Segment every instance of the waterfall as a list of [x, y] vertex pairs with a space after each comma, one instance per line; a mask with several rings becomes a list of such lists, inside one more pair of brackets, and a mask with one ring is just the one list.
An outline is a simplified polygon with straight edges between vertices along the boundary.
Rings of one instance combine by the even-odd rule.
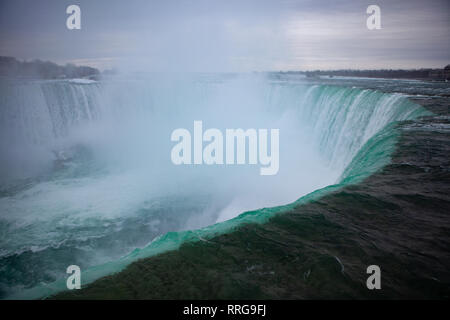
[[[178, 247], [183, 241], [192, 241], [226, 231], [243, 222], [261, 222], [292, 204], [307, 200], [333, 184], [359, 181], [385, 164], [395, 144], [393, 123], [425, 114], [423, 109], [400, 94], [387, 94], [375, 90], [293, 81], [274, 81], [261, 76], [208, 76], [171, 78], [167, 76], [156, 75], [129, 79], [114, 78], [99, 82], [47, 81], [0, 81], [0, 88], [0, 236], [0, 296], [7, 297], [17, 293], [23, 297], [38, 297], [64, 288], [65, 266], [76, 263], [81, 266], [85, 283], [112, 272], [120, 270], [134, 260]], [[196, 120], [202, 120], [205, 126], [215, 128], [280, 128], [280, 171], [276, 176], [260, 177], [257, 168], [249, 166], [203, 166], [177, 167], [170, 162], [170, 133], [175, 129], [189, 127]], [[33, 260], [33, 270], [27, 270], [29, 262]], [[42, 282], [52, 284], [41, 287]]]

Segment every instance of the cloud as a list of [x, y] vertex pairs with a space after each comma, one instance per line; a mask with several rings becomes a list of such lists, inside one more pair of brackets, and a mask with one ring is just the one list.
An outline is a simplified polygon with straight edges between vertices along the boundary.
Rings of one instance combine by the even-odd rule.
[[0, 55], [10, 55], [25, 59], [36, 58], [78, 63], [86, 61], [89, 65], [104, 66], [116, 64], [130, 70], [183, 71], [231, 71], [356, 68], [386, 68], [439, 67], [449, 62], [450, 43], [449, 4], [446, 0], [420, 1], [381, 0], [376, 3], [381, 7], [382, 30], [367, 30], [366, 23], [368, 1], [319, 0], [287, 1], [264, 0], [236, 1], [187, 1], [148, 1], [138, 0], [127, 2], [115, 0], [77, 1], [82, 9], [82, 31], [68, 31], [65, 26], [65, 7], [74, 1], [45, 1], [2, 0], [0, 14]]

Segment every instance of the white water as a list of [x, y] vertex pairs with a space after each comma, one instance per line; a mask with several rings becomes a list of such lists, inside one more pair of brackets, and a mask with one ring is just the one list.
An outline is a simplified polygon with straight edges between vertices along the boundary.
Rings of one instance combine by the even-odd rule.
[[[23, 281], [7, 273], [0, 274], [1, 285], [6, 293], [13, 286], [32, 286], [49, 278], [61, 277], [69, 264], [81, 264], [83, 268], [113, 260], [148, 242], [164, 232], [198, 228], [232, 218], [244, 211], [289, 203], [312, 191], [335, 182], [357, 152], [368, 139], [390, 122], [407, 118], [418, 109], [400, 95], [388, 95], [373, 91], [289, 82], [274, 83], [261, 76], [219, 77], [166, 77], [157, 76], [126, 79], [113, 79], [98, 83], [76, 83], [65, 81], [1, 84], [2, 99], [0, 113], [0, 182], [4, 191], [0, 200], [1, 253], [4, 265], [19, 269], [28, 260], [18, 253], [31, 252], [38, 255], [35, 275], [31, 280]], [[280, 128], [280, 170], [276, 176], [259, 176], [259, 166], [174, 166], [170, 160], [171, 131], [181, 127], [192, 130], [193, 120], [202, 120], [205, 128]], [[48, 256], [56, 261], [49, 269]]]

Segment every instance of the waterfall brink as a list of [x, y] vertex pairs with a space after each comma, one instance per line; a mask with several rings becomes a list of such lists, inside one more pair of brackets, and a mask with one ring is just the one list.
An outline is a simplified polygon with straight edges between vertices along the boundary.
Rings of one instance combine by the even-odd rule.
[[[1, 246], [0, 257], [0, 297], [36, 298], [65, 289], [65, 270], [68, 265], [77, 264], [82, 268], [84, 284], [110, 273], [119, 271], [134, 260], [176, 248], [184, 241], [198, 241], [226, 231], [246, 222], [262, 223], [272, 216], [348, 183], [357, 183], [388, 162], [396, 141], [395, 123], [425, 114], [424, 110], [401, 94], [388, 94], [373, 90], [307, 83], [303, 81], [275, 81], [262, 76], [206, 76], [169, 78], [159, 75], [126, 79], [116, 78], [90, 83], [67, 81], [0, 81], [0, 213]], [[174, 129], [190, 127], [195, 120], [201, 120], [208, 128], [260, 128], [280, 130], [280, 170], [276, 176], [259, 176], [258, 166], [174, 166], [170, 159], [171, 133]]]
[[[250, 112], [271, 111], [274, 118], [294, 116], [298, 126], [309, 132], [323, 158], [334, 168], [343, 169], [351, 160], [365, 142], [388, 123], [413, 117], [418, 108], [412, 105], [405, 97], [399, 94], [385, 94], [377, 91], [333, 86], [294, 84], [262, 83], [259, 78], [254, 85], [247, 81], [236, 81], [230, 84], [216, 81], [196, 81], [172, 83], [164, 85], [153, 80], [144, 85], [142, 81], [101, 83], [97, 82], [88, 83], [65, 81], [0, 82], [0, 92], [2, 92], [2, 108], [0, 112], [0, 142], [3, 149], [2, 154], [6, 155], [19, 144], [24, 150], [28, 147], [34, 151], [38, 145], [47, 152], [52, 148], [62, 148], [61, 143], [79, 128], [107, 119], [115, 119], [115, 126], [119, 121], [147, 115], [149, 123], [159, 120], [181, 115], [189, 117], [189, 112], [203, 119], [202, 112], [209, 116], [211, 104], [217, 108], [211, 112], [224, 113], [224, 108], [242, 110], [242, 102], [239, 98], [250, 99], [248, 107]], [[237, 86], [242, 83], [251, 90], [254, 95], [260, 94], [261, 98], [255, 99], [250, 95], [241, 93]], [[227, 92], [231, 93], [235, 97], [224, 97]]]
[[276, 105], [286, 99], [294, 100], [289, 103], [295, 111], [295, 116], [299, 121], [299, 125], [307, 129], [311, 134], [322, 155], [330, 166], [341, 170], [347, 166], [356, 154], [366, 142], [389, 123], [413, 118], [423, 113], [424, 109], [412, 103], [401, 94], [385, 94], [375, 90], [319, 85], [301, 86], [295, 85], [273, 86], [270, 95]]
[[0, 115], [0, 145], [2, 165], [0, 169], [0, 182], [5, 178], [15, 177], [24, 178], [37, 173], [39, 166], [44, 166], [52, 160], [52, 150], [56, 150], [59, 142], [69, 136], [70, 130], [91, 121], [99, 119], [101, 110], [99, 108], [100, 89], [98, 84], [79, 84], [66, 81], [34, 81], [20, 82], [0, 81], [0, 91], [2, 95]]
[[100, 118], [100, 87], [99, 83], [85, 84], [79, 84], [66, 81], [37, 81], [25, 83], [2, 83], [1, 90], [3, 99], [2, 104], [2, 138], [19, 142], [42, 145], [59, 138], [67, 136], [70, 128], [84, 123], [88, 121], [93, 121]]

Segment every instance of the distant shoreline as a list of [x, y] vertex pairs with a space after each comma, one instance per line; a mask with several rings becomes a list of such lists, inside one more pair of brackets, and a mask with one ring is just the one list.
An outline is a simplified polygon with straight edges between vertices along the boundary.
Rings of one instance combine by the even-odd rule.
[[320, 76], [341, 77], [377, 78], [388, 79], [411, 80], [450, 81], [450, 65], [448, 65], [441, 69], [436, 69], [428, 68], [408, 70], [401, 69], [391, 70], [393, 69], [379, 70], [332, 70], [324, 71], [326, 70], [304, 71], [295, 71], [279, 72], [285, 74], [302, 74], [309, 78], [316, 78]]
[[96, 80], [100, 77], [100, 72], [98, 69], [86, 66], [78, 66], [71, 64], [67, 64], [62, 66], [52, 62], [39, 60], [27, 61], [20, 61], [13, 57], [8, 57], [0, 56], [0, 77], [12, 77], [24, 79], [45, 79], [49, 80], [64, 79], [78, 79], [76, 78], [85, 79]]
[[[107, 75], [116, 74], [117, 70], [114, 69], [101, 72], [96, 68], [85, 66], [78, 66], [71, 64], [67, 64], [63, 66], [49, 61], [34, 60], [30, 61], [22, 61], [12, 57], [0, 56], [0, 77], [12, 77], [24, 79], [47, 79], [51, 80], [64, 79], [82, 79], [99, 80], [102, 74]], [[441, 69], [437, 68], [405, 69], [354, 70], [352, 69], [330, 70], [298, 71], [262, 71], [263, 73], [274, 74], [299, 74], [304, 75], [308, 78], [317, 78], [321, 76], [338, 77], [350, 77], [380, 79], [415, 80], [430, 81], [450, 81], [450, 64]]]

